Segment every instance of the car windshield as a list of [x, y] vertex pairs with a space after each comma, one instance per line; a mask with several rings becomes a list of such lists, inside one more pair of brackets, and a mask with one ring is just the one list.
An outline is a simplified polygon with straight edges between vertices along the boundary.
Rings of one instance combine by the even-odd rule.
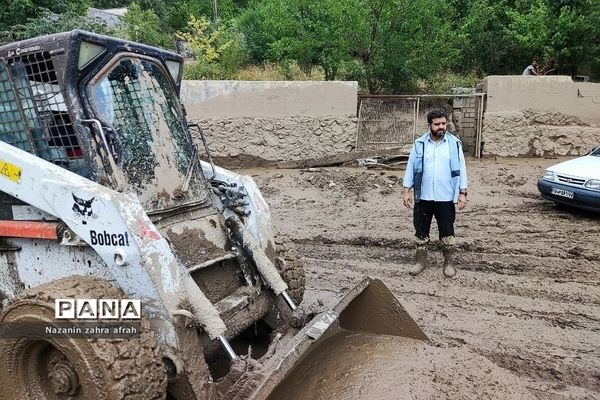
[[[102, 71], [98, 77], [92, 81], [88, 88], [92, 105], [98, 118], [109, 128], [107, 134], [112, 153], [131, 191], [136, 193], [148, 211], [164, 210], [190, 203], [207, 203], [209, 198], [207, 190], [198, 167], [194, 172], [190, 168], [196, 156], [185, 126], [181, 108], [173, 85], [167, 72], [155, 61], [137, 56], [121, 56], [108, 68]], [[182, 197], [181, 187], [187, 188]]]
[[600, 146], [596, 147], [594, 151], [591, 151], [593, 152], [589, 155], [600, 157]]

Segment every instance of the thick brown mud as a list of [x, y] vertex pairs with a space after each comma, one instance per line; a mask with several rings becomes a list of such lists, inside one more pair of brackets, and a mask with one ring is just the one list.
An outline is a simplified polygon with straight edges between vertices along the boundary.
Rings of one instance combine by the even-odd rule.
[[[307, 282], [306, 300], [315, 309], [322, 309], [336, 302], [340, 292], [349, 290], [366, 275], [383, 280], [436, 347], [464, 356], [461, 360], [463, 374], [478, 377], [480, 360], [484, 359], [516, 377], [523, 397], [532, 395], [539, 399], [600, 399], [600, 216], [560, 207], [540, 198], [536, 184], [545, 167], [568, 159], [500, 159], [468, 159], [469, 191], [467, 209], [458, 213], [455, 226], [458, 244], [455, 257], [458, 274], [453, 280], [442, 277], [442, 253], [433, 245], [428, 254], [432, 265], [416, 278], [407, 272], [414, 259], [412, 212], [401, 205], [401, 179], [404, 171], [381, 171], [352, 168], [320, 168], [308, 170], [250, 170], [270, 205], [276, 234], [294, 242], [305, 262]], [[440, 398], [471, 398], [471, 387], [453, 383], [439, 372], [427, 377], [429, 383], [413, 386], [424, 392], [412, 390], [411, 396], [425, 395], [428, 385], [442, 385], [454, 395]], [[504, 389], [490, 388], [497, 398], [505, 398]], [[436, 238], [438, 233], [434, 222], [431, 237]], [[466, 355], [475, 354], [482, 357], [470, 358]], [[418, 383], [418, 376], [408, 375]]]
[[[483, 357], [467, 351], [460, 351], [438, 348], [425, 341], [386, 335], [372, 335], [346, 331], [341, 331], [318, 345], [272, 393], [268, 400], [307, 400], [330, 399], [360, 400], [367, 399], [377, 400], [400, 399], [441, 399], [445, 398], [496, 399], [497, 393], [502, 393], [502, 399], [533, 399], [516, 377]], [[463, 365], [478, 365], [477, 369], [465, 369]]]

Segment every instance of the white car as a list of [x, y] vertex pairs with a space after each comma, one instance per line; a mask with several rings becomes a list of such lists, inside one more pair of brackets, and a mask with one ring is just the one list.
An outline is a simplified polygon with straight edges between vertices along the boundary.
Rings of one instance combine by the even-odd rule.
[[600, 212], [600, 147], [597, 147], [588, 155], [554, 165], [546, 169], [542, 178], [538, 182], [537, 186], [543, 198], [553, 201], [557, 203], [594, 211]]

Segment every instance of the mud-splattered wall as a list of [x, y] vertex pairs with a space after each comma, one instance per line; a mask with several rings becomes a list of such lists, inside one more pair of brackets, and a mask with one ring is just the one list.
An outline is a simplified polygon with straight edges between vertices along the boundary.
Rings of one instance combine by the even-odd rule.
[[482, 130], [483, 155], [516, 156], [525, 156], [581, 155], [600, 145], [600, 84], [574, 82], [567, 76], [542, 77], [526, 76], [489, 76], [484, 81], [484, 90], [487, 94], [487, 101]]
[[[223, 166], [258, 165], [270, 162], [321, 158], [350, 151], [356, 143], [357, 131], [356, 105], [357, 99], [357, 82], [255, 82], [233, 81], [184, 81], [182, 88], [182, 99], [187, 108], [188, 118], [202, 126], [216, 160]], [[581, 155], [600, 144], [600, 84], [574, 82], [567, 76], [544, 77], [490, 76], [485, 79], [483, 89], [487, 94], [482, 133], [482, 155], [523, 156]]]
[[189, 119], [200, 124], [205, 133], [213, 155], [221, 165], [230, 166], [243, 163], [259, 165], [267, 162], [326, 157], [333, 154], [349, 152], [356, 142], [356, 114], [357, 82], [257, 82], [235, 81], [184, 81], [181, 94]]

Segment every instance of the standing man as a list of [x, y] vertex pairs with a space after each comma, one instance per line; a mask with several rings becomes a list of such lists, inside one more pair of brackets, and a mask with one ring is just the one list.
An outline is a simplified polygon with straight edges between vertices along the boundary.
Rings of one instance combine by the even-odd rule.
[[432, 110], [427, 115], [429, 130], [416, 140], [411, 150], [403, 183], [403, 203], [405, 207], [410, 208], [414, 197], [413, 221], [416, 232], [416, 264], [408, 271], [412, 275], [418, 275], [427, 267], [427, 246], [430, 240], [429, 236], [432, 219], [435, 215], [444, 256], [444, 267], [443, 272], [446, 277], [453, 277], [456, 272], [451, 258], [455, 242], [454, 232], [455, 212], [455, 203], [461, 211], [465, 208], [467, 201], [467, 179], [466, 166], [461, 141], [451, 133], [446, 131], [447, 121], [447, 113], [443, 110]]

